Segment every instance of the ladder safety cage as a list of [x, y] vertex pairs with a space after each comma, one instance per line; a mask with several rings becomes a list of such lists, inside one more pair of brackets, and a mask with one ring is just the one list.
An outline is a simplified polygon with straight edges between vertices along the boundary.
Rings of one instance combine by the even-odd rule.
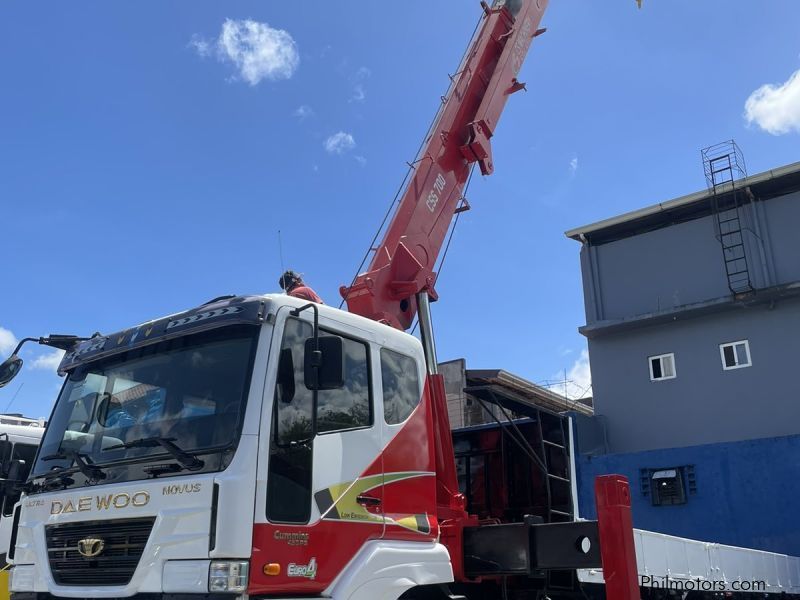
[[743, 231], [741, 209], [743, 205], [749, 198], [745, 189], [737, 188], [737, 182], [747, 177], [745, 161], [742, 152], [733, 139], [705, 148], [701, 152], [706, 180], [711, 197], [711, 209], [715, 223], [716, 237], [721, 246], [728, 287], [734, 296], [753, 292], [754, 288], [750, 274]]

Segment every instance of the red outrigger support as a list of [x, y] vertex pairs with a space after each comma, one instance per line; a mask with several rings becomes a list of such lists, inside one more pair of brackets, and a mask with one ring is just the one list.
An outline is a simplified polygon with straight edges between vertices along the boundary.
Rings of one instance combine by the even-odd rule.
[[595, 493], [602, 564], [607, 600], [639, 600], [640, 596], [632, 519], [630, 490], [627, 478], [621, 475], [612, 474], [597, 477], [595, 481]]

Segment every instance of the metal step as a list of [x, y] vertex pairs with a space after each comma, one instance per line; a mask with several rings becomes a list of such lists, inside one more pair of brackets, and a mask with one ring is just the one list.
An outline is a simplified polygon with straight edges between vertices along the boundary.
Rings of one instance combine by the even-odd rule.
[[552, 442], [546, 439], [542, 442], [546, 445], [564, 450], [566, 450], [565, 446], [562, 445], [555, 442]]

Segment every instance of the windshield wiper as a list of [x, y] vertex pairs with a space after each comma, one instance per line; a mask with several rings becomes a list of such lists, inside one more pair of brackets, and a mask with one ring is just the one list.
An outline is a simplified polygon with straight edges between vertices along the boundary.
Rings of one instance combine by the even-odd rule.
[[45, 492], [53, 490], [60, 486], [61, 489], [66, 489], [75, 484], [75, 480], [66, 472], [62, 469], [53, 474], [45, 475], [44, 480], [40, 485], [33, 484], [33, 488], [40, 492]]
[[[102, 468], [89, 461], [89, 457], [74, 450], [62, 451], [42, 458], [41, 461], [60, 460], [66, 460], [71, 459], [79, 471], [88, 479], [94, 481], [105, 479], [106, 476]], [[54, 473], [46, 475], [46, 478], [58, 476], [55, 473], [61, 474], [65, 469], [60, 469]]]
[[121, 449], [155, 447], [160, 447], [168, 453], [183, 467], [189, 470], [197, 470], [202, 469], [205, 463], [196, 456], [185, 451], [178, 447], [174, 442], [175, 438], [155, 437], [143, 438], [134, 440], [105, 448], [106, 451]]

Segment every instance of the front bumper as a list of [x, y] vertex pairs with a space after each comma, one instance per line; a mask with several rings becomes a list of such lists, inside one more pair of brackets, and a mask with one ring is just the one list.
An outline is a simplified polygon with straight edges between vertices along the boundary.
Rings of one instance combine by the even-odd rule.
[[[233, 600], [238, 596], [234, 594], [217, 593], [195, 594], [145, 593], [127, 597], [124, 600]], [[65, 598], [47, 593], [26, 592], [11, 592], [11, 600], [62, 600]], [[95, 596], [86, 596], [84, 600], [96, 600]]]
[[211, 592], [210, 567], [221, 563], [246, 565], [247, 561], [172, 560], [163, 562], [163, 569], [158, 568], [158, 564], [147, 570], [151, 580], [149, 588], [140, 585], [137, 590], [147, 590], [136, 595], [137, 588], [131, 585], [119, 586], [95, 585], [88, 581], [84, 584], [49, 587], [37, 571], [36, 565], [16, 565], [11, 569], [9, 588], [14, 598], [80, 598], [91, 597], [96, 599], [103, 598], [163, 598], [170, 597], [213, 598], [220, 597], [228, 600], [242, 594], [247, 581], [247, 567], [243, 571], [244, 582], [239, 582], [239, 589], [232, 587], [233, 591], [223, 591], [218, 588]]

